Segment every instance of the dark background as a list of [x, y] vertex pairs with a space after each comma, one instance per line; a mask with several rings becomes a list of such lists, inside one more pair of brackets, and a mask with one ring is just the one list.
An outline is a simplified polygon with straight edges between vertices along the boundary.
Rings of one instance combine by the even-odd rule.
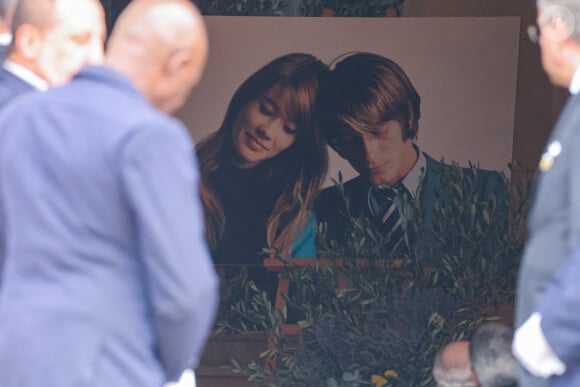
[[99, 0], [103, 6], [105, 10], [106, 17], [107, 29], [108, 33], [110, 33], [115, 20], [120, 13], [127, 5], [132, 0]]

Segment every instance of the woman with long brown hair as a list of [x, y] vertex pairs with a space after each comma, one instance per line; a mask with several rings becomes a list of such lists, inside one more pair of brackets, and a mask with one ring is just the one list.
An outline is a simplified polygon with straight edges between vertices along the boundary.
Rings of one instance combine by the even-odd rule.
[[216, 264], [261, 266], [264, 257], [259, 253], [265, 248], [272, 249], [287, 257], [314, 257], [316, 253], [314, 240], [315, 224], [310, 211], [327, 170], [328, 158], [326, 145], [317, 127], [316, 108], [318, 91], [328, 72], [327, 66], [310, 54], [293, 53], [278, 58], [267, 64], [245, 80], [233, 95], [220, 129], [200, 142], [197, 148], [202, 180], [201, 195], [206, 217], [206, 234]]

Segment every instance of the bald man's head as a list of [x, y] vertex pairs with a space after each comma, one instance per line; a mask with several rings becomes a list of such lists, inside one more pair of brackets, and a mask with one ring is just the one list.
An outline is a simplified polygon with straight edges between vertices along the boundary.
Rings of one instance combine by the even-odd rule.
[[207, 59], [208, 45], [206, 28], [198, 10], [189, 0], [140, 0], [131, 2], [119, 17], [110, 36], [107, 51], [107, 64], [128, 76], [150, 101], [154, 105], [164, 112], [172, 113], [182, 106], [191, 90], [198, 82], [201, 77]]
[[447, 345], [438, 352], [435, 359], [433, 369], [433, 375], [438, 387], [473, 387], [477, 386], [472, 372], [469, 355], [469, 341], [456, 341]]
[[59, 85], [66, 82], [85, 64], [102, 64], [104, 39], [106, 34], [105, 27], [104, 12], [99, 0], [20, 0], [14, 12], [13, 25], [13, 45], [8, 59], [28, 69], [52, 85]]
[[56, 0], [44, 0], [40, 1], [30, 0], [22, 0], [17, 3], [13, 17], [12, 33], [16, 34], [17, 30], [24, 25], [30, 25], [36, 28], [41, 32], [45, 32], [49, 27], [53, 26], [56, 20]]

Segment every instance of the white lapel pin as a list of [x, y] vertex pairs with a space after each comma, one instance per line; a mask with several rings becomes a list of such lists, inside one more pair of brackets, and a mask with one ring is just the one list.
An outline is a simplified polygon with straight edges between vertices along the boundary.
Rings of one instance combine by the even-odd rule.
[[550, 170], [554, 163], [556, 157], [560, 155], [562, 151], [562, 146], [560, 142], [554, 139], [548, 146], [546, 152], [544, 152], [540, 161], [539, 166], [540, 170], [543, 172]]

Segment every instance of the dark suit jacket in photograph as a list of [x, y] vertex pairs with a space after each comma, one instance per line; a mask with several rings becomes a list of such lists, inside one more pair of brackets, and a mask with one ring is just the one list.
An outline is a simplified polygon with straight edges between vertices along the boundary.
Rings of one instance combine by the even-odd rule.
[[[318, 222], [327, 222], [327, 232], [325, 238], [329, 240], [340, 240], [344, 238], [351, 226], [350, 220], [344, 215], [346, 210], [343, 196], [342, 196], [337, 186], [333, 186], [323, 190], [315, 203], [315, 211]], [[418, 188], [419, 196], [419, 206], [426, 222], [431, 222], [433, 217], [433, 208], [441, 191], [441, 177], [447, 172], [451, 171], [452, 166], [437, 161], [425, 153], [423, 153], [426, 159], [426, 171]], [[349, 198], [350, 213], [353, 218], [364, 217], [372, 219], [373, 218], [368, 205], [368, 193], [371, 183], [362, 177], [359, 176], [343, 184], [345, 197]], [[478, 197], [482, 200], [489, 200], [494, 195], [496, 199], [507, 198], [507, 189], [505, 181], [499, 172], [479, 169], [475, 181]], [[462, 172], [466, 177], [473, 174], [471, 168], [461, 168]]]

